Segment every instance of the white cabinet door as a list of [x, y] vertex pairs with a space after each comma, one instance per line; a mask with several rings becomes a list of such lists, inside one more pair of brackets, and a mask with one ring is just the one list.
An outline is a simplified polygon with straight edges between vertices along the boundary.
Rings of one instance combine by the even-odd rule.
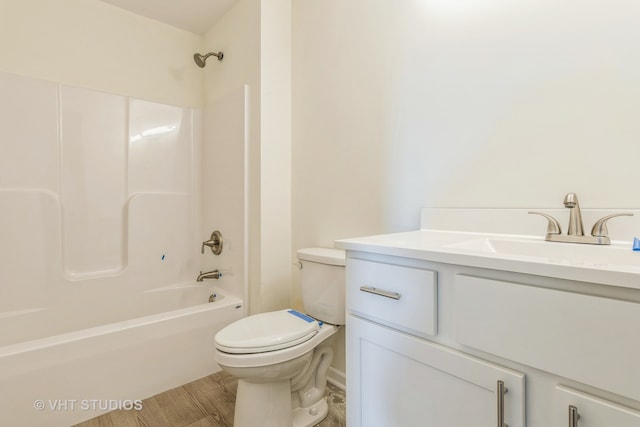
[[[347, 321], [347, 424], [351, 427], [453, 427], [467, 426], [480, 427], [496, 427], [499, 423], [498, 407], [503, 404], [504, 423], [511, 427], [525, 427], [524, 375], [407, 334], [349, 315]], [[497, 391], [499, 381], [503, 382], [508, 391], [501, 397]]]
[[461, 344], [563, 377], [640, 401], [640, 375], [638, 369], [638, 355], [640, 351], [640, 303], [525, 285], [505, 281], [462, 275], [455, 276], [454, 291], [454, 307], [456, 330], [456, 340]]
[[[636, 427], [640, 426], [640, 412], [620, 405], [564, 386], [556, 386], [554, 404], [555, 402], [555, 420], [554, 427]], [[570, 412], [575, 412], [577, 415], [570, 415]], [[573, 416], [574, 420], [570, 421]]]

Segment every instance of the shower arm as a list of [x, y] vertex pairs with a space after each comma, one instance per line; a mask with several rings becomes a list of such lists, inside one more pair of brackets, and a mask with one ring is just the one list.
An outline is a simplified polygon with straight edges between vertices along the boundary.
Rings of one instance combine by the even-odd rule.
[[206, 59], [211, 56], [213, 56], [217, 57], [219, 61], [222, 61], [224, 55], [222, 51], [218, 52], [210, 52], [204, 55], [198, 53], [194, 53], [193, 58], [195, 62], [200, 68], [204, 68], [206, 64]]

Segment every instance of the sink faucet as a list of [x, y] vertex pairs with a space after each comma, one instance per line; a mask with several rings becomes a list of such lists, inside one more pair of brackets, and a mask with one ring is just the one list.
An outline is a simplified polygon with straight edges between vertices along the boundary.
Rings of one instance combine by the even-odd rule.
[[217, 269], [211, 271], [203, 273], [201, 270], [196, 280], [197, 282], [201, 282], [205, 279], [218, 279], [224, 275]]
[[567, 234], [563, 235], [558, 221], [548, 214], [540, 212], [527, 212], [530, 214], [535, 214], [543, 216], [548, 220], [547, 232], [544, 240], [556, 242], [608, 245], [611, 243], [608, 234], [608, 230], [606, 224], [609, 219], [620, 216], [633, 216], [633, 213], [622, 213], [609, 215], [597, 220], [591, 231], [591, 235], [584, 236], [582, 215], [576, 193], [569, 193], [565, 195], [563, 203], [566, 208], [570, 209], [569, 222]]
[[571, 193], [566, 194], [563, 203], [565, 207], [570, 209], [569, 223], [568, 228], [567, 235], [576, 236], [584, 236], [582, 216], [578, 200], [576, 193], [571, 192]]

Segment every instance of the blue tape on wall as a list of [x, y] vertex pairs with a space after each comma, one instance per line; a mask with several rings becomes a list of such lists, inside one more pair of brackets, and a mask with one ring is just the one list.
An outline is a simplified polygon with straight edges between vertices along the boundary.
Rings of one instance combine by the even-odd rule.
[[289, 313], [302, 319], [308, 322], [313, 322], [316, 320], [311, 317], [299, 312], [295, 310], [288, 310], [288, 314]]

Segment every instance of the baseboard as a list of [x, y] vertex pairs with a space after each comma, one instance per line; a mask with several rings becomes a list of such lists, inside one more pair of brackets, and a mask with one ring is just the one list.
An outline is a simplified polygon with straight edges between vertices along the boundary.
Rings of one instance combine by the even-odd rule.
[[341, 389], [342, 390], [346, 390], [346, 375], [345, 373], [334, 368], [335, 367], [330, 367], [327, 376], [327, 381], [333, 385]]

